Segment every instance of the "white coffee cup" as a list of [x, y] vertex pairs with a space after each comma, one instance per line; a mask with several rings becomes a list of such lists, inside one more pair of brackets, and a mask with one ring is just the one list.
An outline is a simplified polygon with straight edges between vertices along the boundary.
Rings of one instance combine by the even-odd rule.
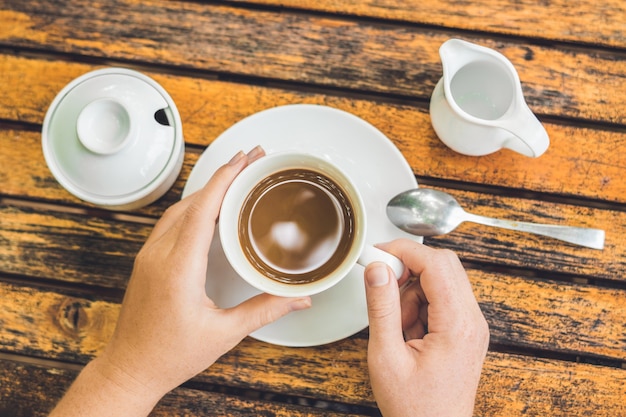
[[[348, 176], [330, 161], [309, 154], [293, 152], [281, 152], [268, 155], [252, 163], [237, 176], [228, 190], [222, 204], [219, 220], [219, 230], [221, 243], [226, 257], [233, 268], [244, 280], [260, 291], [280, 296], [298, 297], [320, 293], [340, 282], [357, 263], [364, 266], [375, 261], [383, 262], [390, 266], [398, 278], [401, 276], [405, 268], [402, 262], [396, 257], [373, 246], [370, 242], [366, 242], [367, 218], [364, 203], [358, 190]], [[318, 188], [329, 196], [337, 190], [330, 192], [324, 189], [329, 179], [332, 187], [339, 186], [341, 199], [330, 197], [339, 211], [337, 215], [341, 220], [341, 213], [349, 216], [351, 226], [350, 243], [346, 244], [346, 232], [339, 231], [336, 240], [333, 236], [324, 241], [324, 245], [320, 244], [314, 252], [318, 261], [315, 266], [305, 267], [297, 271], [287, 271], [273, 264], [271, 273], [261, 271], [259, 267], [259, 259], [265, 259], [251, 238], [253, 234], [252, 229], [248, 222], [245, 207], [255, 207], [251, 210], [261, 210], [256, 203], [247, 201], [250, 194], [262, 193], [257, 202], [270, 190], [289, 183], [304, 183], [312, 189]], [[280, 234], [281, 229], [286, 232], [283, 237], [277, 237], [278, 241], [288, 241], [297, 227], [291, 221], [275, 222], [272, 231]], [[306, 283], [292, 283], [293, 277], [305, 277], [318, 270], [321, 277]], [[310, 179], [293, 178], [288, 175], [298, 175], [302, 173], [312, 173], [321, 174], [321, 185]], [[341, 260], [330, 261], [339, 251], [340, 244], [348, 249], [341, 250]], [[286, 173], [288, 179], [276, 180], [275, 184], [268, 179], [282, 176]], [[271, 182], [268, 190], [262, 192], [260, 187]], [[329, 271], [326, 267], [331, 262], [337, 263]], [[339, 203], [345, 196], [349, 204]], [[343, 208], [345, 206], [351, 206], [351, 210]], [[280, 245], [272, 241], [273, 246]], [[306, 203], [300, 206], [307, 208]], [[274, 278], [267, 276], [274, 274]]]

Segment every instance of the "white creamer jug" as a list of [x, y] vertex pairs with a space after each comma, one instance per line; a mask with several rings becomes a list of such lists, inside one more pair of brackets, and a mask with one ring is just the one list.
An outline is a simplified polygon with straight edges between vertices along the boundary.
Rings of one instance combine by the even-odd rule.
[[443, 76], [436, 85], [431, 98], [430, 107], [431, 121], [435, 131], [441, 140], [452, 149], [460, 153], [473, 156], [486, 155], [507, 148], [530, 157], [538, 157], [546, 151], [549, 145], [547, 132], [525, 102], [518, 74], [510, 61], [501, 54], [491, 49], [457, 39], [449, 39], [439, 49], [443, 67]]

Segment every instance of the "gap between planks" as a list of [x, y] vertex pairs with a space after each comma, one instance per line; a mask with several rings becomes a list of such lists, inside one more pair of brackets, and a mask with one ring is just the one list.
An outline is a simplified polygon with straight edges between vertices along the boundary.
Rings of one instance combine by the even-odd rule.
[[[248, 388], [241, 388], [192, 380], [184, 382], [178, 387], [205, 392], [216, 393], [253, 401], [265, 401], [290, 405], [295, 405], [324, 410], [329, 412], [348, 413], [366, 416], [381, 416], [377, 408], [326, 400], [320, 400], [299, 396], [273, 392], [256, 390]], [[5, 361], [23, 365], [49, 369], [53, 373], [63, 371], [69, 371], [78, 374], [86, 364], [69, 362], [58, 360], [52, 360], [0, 351], [0, 363]]]
[[[51, 61], [63, 61], [99, 66], [120, 66], [142, 72], [157, 72], [167, 75], [228, 82], [239, 84], [291, 91], [301, 93], [316, 94], [342, 98], [413, 107], [427, 111], [429, 106], [430, 99], [407, 94], [402, 94], [390, 92], [381, 92], [362, 89], [281, 79], [227, 72], [221, 72], [191, 67], [182, 67], [178, 65], [157, 63], [142, 60], [101, 57], [27, 47], [13, 47], [0, 44], [0, 54]], [[578, 128], [587, 128], [606, 131], [621, 132], [626, 131], [626, 125], [607, 121], [596, 121], [582, 118], [548, 115], [536, 112], [542, 123], [547, 123]], [[5, 125], [19, 127], [21, 123], [8, 120], [0, 120], [0, 126]], [[41, 126], [34, 124], [23, 124], [26, 130], [41, 130]]]
[[446, 26], [430, 23], [415, 22], [408, 20], [378, 16], [331, 11], [327, 11], [320, 9], [306, 9], [282, 4], [276, 5], [247, 1], [219, 0], [176, 0], [182, 3], [193, 3], [238, 9], [264, 12], [285, 13], [302, 16], [311, 16], [346, 22], [371, 24], [382, 27], [419, 29], [448, 34], [456, 34], [471, 37], [483, 36], [502, 41], [525, 42], [540, 46], [558, 47], [575, 51], [587, 51], [592, 50], [596, 52], [613, 54], [618, 53], [623, 53], [626, 60], [626, 51], [623, 47], [585, 41], [563, 40], [535, 36], [516, 34], [510, 34], [485, 30], [478, 30], [474, 28], [465, 28]]

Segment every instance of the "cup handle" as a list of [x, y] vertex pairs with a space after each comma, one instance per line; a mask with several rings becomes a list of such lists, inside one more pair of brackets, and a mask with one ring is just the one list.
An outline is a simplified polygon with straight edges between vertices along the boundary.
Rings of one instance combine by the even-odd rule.
[[389, 266], [395, 274], [396, 278], [399, 279], [404, 272], [405, 266], [401, 260], [393, 255], [389, 254], [389, 253], [370, 245], [366, 244], [363, 249], [357, 262], [362, 266], [366, 266], [373, 262], [383, 262]]

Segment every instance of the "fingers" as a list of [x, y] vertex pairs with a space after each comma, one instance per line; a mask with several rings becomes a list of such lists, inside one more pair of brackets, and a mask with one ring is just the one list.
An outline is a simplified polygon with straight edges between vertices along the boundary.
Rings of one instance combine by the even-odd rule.
[[228, 311], [235, 320], [235, 328], [239, 331], [241, 330], [244, 337], [264, 326], [275, 321], [291, 312], [307, 309], [311, 306], [311, 297], [293, 298], [280, 297], [267, 294], [260, 294], [245, 301]]
[[423, 338], [427, 331], [428, 315], [428, 303], [419, 284], [419, 279], [410, 284], [402, 290], [400, 299], [402, 312], [402, 328], [404, 332], [404, 340], [417, 339]]
[[[422, 310], [423, 306], [428, 305], [428, 331], [433, 333], [445, 331], [459, 332], [470, 323], [476, 323], [484, 319], [477, 302], [467, 275], [458, 257], [452, 252], [448, 250], [436, 250], [410, 240], [398, 240], [381, 245], [381, 248], [399, 257], [418, 278], [424, 300], [420, 307], [421, 316], [426, 316]], [[406, 316], [404, 324], [409, 324]]]
[[177, 246], [182, 251], [190, 250], [199, 253], [207, 253], [210, 245], [223, 198], [230, 185], [237, 175], [251, 162], [264, 155], [262, 148], [256, 147], [247, 155], [242, 152], [237, 153], [228, 163], [219, 168], [205, 186], [194, 194], [185, 207], [175, 209], [183, 212], [179, 214], [180, 220], [180, 228]]
[[451, 251], [434, 249], [407, 239], [400, 239], [395, 241], [379, 245], [383, 249], [400, 258], [414, 275], [420, 277], [420, 284], [429, 303], [452, 303], [460, 297], [474, 299], [474, 295], [465, 270], [457, 256]]
[[[166, 233], [174, 229], [178, 233], [181, 221], [192, 204], [198, 204], [197, 200], [203, 196], [206, 198], [211, 195], [211, 191], [205, 191], [211, 189], [213, 179], [220, 176], [224, 176], [225, 167], [234, 164], [235, 175], [240, 171], [236, 169], [245, 167], [246, 162], [249, 163], [264, 155], [264, 151], [260, 147], [256, 147], [247, 155], [248, 161], [244, 161], [243, 157], [246, 156], [241, 152], [237, 153], [226, 166], [221, 167], [207, 183], [203, 188], [187, 196], [183, 199], [168, 208], [156, 224], [146, 242], [146, 246], [159, 239]], [[243, 167], [238, 166], [237, 163], [243, 164]], [[221, 205], [221, 197], [219, 201]], [[231, 172], [234, 169], [230, 168]]]
[[387, 349], [395, 349], [404, 343], [401, 324], [401, 312], [399, 290], [396, 278], [389, 268], [384, 263], [374, 262], [366, 267], [365, 272], [365, 282], [370, 334], [370, 348], [376, 351]]

